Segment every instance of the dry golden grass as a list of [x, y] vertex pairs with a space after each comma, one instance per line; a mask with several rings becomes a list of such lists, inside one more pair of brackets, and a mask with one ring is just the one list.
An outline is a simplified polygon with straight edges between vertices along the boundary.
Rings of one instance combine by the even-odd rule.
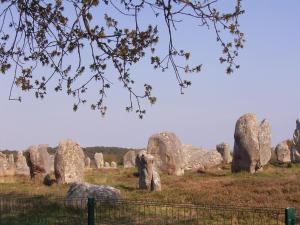
[[[135, 169], [120, 169], [100, 170], [92, 169], [86, 171], [85, 180], [90, 183], [110, 185], [120, 189], [124, 198], [135, 199], [147, 199], [183, 203], [210, 204], [259, 207], [293, 207], [300, 208], [300, 166], [294, 166], [290, 168], [284, 167], [277, 167], [269, 165], [264, 171], [253, 175], [246, 173], [231, 174], [228, 168], [213, 171], [203, 174], [192, 172], [186, 172], [185, 176], [178, 177], [161, 174], [162, 186], [162, 192], [150, 193], [137, 188], [138, 182], [138, 178], [134, 175]], [[27, 179], [19, 177], [15, 178], [7, 177], [0, 179], [0, 195], [19, 196], [44, 195], [53, 196], [65, 196], [68, 189], [69, 185], [57, 185], [55, 184], [50, 187], [37, 184]]]

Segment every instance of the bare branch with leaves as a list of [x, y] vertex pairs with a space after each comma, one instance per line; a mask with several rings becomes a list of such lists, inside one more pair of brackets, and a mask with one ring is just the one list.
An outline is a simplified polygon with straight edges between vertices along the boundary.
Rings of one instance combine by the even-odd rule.
[[[177, 28], [178, 23], [189, 18], [196, 20], [203, 27], [212, 28], [222, 48], [222, 55], [219, 62], [228, 64], [226, 71], [229, 74], [239, 67], [235, 62], [239, 49], [243, 47], [244, 41], [244, 34], [240, 31], [238, 18], [245, 12], [241, 9], [241, 0], [236, 0], [236, 5], [232, 12], [224, 13], [217, 9], [218, 0], [157, 0], [153, 1], [145, 0], [102, 0], [58, 0], [54, 1], [38, 0], [1, 0], [0, 13], [0, 71], [4, 74], [11, 70], [14, 76], [8, 99], [21, 101], [21, 97], [13, 97], [13, 89], [17, 87], [24, 91], [34, 91], [36, 98], [43, 98], [47, 94], [50, 81], [56, 81], [54, 91], [64, 91], [76, 99], [73, 108], [76, 111], [80, 105], [87, 102], [86, 92], [93, 83], [98, 82], [98, 101], [90, 103], [92, 109], [100, 111], [103, 116], [107, 109], [105, 102], [107, 90], [113, 85], [106, 73], [108, 66], [113, 66], [118, 74], [118, 79], [129, 93], [129, 104], [126, 108], [127, 112], [134, 110], [141, 119], [145, 113], [141, 100], [146, 98], [153, 105], [157, 99], [152, 94], [152, 86], [144, 83], [144, 92], [140, 94], [136, 93], [130, 69], [135, 64], [139, 63], [143, 57], [148, 57], [154, 68], [162, 71], [173, 70], [181, 91], [191, 85], [190, 81], [183, 79], [183, 73], [201, 72], [201, 64], [193, 66], [180, 64], [182, 58], [188, 61], [190, 57], [190, 52], [178, 48], [174, 42], [174, 32]], [[154, 18], [163, 18], [168, 37], [167, 50], [166, 54], [161, 56], [156, 54], [156, 48], [159, 41], [159, 33], [158, 26], [150, 25], [142, 29], [140, 18], [144, 10], [150, 9], [153, 13]], [[126, 27], [120, 25], [119, 20], [103, 12], [103, 24], [94, 21], [94, 10], [104, 6], [113, 8], [116, 13], [133, 21], [135, 25]], [[222, 37], [223, 33], [232, 35], [232, 41], [226, 42]], [[83, 56], [85, 51], [89, 51], [89, 58]], [[42, 73], [38, 68], [47, 67]], [[72, 57], [72, 63], [68, 62], [68, 57]], [[155, 19], [150, 24], [156, 24]]]

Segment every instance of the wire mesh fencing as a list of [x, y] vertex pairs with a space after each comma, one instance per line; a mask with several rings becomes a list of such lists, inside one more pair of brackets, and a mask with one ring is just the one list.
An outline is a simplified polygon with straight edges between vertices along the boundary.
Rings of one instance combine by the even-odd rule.
[[87, 225], [87, 212], [86, 208], [87, 204], [87, 199], [76, 199], [76, 201], [69, 202], [62, 198], [54, 198], [50, 199], [45, 197], [17, 198], [6, 198], [0, 197], [0, 225]]
[[257, 208], [242, 208], [226, 206], [195, 205], [185, 204], [176, 204], [156, 202], [120, 200], [112, 203], [108, 203], [100, 200], [96, 200], [95, 205], [95, 223], [91, 225], [117, 224], [154, 225], [212, 225], [276, 225], [285, 224], [285, 209]]
[[29, 198], [18, 198], [0, 197], [0, 225], [122, 225], [220, 225], [295, 225], [295, 213], [294, 209], [275, 208], [253, 208], [211, 205], [176, 204], [151, 201], [136, 201], [125, 199], [119, 200], [115, 200], [87, 198], [81, 198], [69, 200], [62, 198], [33, 197]]

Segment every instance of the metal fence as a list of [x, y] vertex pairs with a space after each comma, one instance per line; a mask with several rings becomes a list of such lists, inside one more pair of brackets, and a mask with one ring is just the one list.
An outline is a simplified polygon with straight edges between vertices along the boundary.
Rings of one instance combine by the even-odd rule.
[[32, 198], [16, 198], [0, 197], [0, 225], [122, 225], [195, 225], [268, 225], [296, 225], [295, 210], [292, 208], [283, 209], [277, 208], [252, 208], [225, 206], [207, 205], [178, 204], [166, 203], [151, 201], [139, 201], [125, 200], [109, 201], [102, 199], [75, 199], [68, 201], [63, 198], [48, 198], [44, 197]]
[[18, 198], [0, 197], [0, 225], [87, 225], [87, 199], [76, 199], [76, 204], [70, 204], [63, 198], [50, 198], [42, 197], [22, 198]]

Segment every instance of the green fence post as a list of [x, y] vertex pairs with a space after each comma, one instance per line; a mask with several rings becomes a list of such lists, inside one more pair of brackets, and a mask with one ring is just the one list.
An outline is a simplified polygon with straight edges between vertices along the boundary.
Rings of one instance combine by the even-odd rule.
[[285, 211], [285, 225], [296, 225], [296, 219], [295, 208], [286, 208]]
[[88, 206], [87, 204], [88, 208], [88, 225], [95, 225], [95, 199], [93, 198], [88, 198]]

